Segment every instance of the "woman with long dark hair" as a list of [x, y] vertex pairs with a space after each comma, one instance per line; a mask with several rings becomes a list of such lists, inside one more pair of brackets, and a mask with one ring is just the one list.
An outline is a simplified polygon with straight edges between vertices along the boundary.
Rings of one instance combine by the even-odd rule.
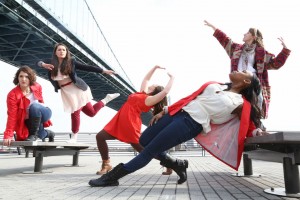
[[54, 47], [52, 58], [47, 60], [37, 62], [39, 66], [49, 70], [48, 77], [53, 86], [56, 93], [60, 89], [62, 101], [64, 107], [64, 111], [71, 114], [71, 126], [72, 134], [70, 135], [71, 139], [67, 142], [74, 143], [77, 141], [77, 134], [79, 130], [80, 126], [80, 115], [81, 111], [90, 117], [94, 117], [98, 112], [102, 108], [109, 102], [114, 99], [120, 95], [119, 93], [107, 94], [106, 97], [93, 105], [90, 103], [93, 98], [91, 91], [89, 87], [81, 78], [77, 76], [76, 70], [80, 70], [105, 74], [111, 75], [116, 73], [111, 70], [106, 70], [98, 66], [86, 65], [82, 63], [77, 61], [71, 57], [68, 47], [61, 43], [57, 43]]
[[167, 150], [177, 145], [194, 138], [208, 151], [213, 155], [226, 164], [235, 169], [239, 167], [243, 149], [245, 137], [250, 136], [264, 134], [265, 132], [255, 128], [260, 126], [261, 113], [257, 103], [257, 96], [260, 91], [260, 86], [259, 81], [255, 74], [248, 71], [244, 71], [240, 72], [234, 71], [229, 76], [231, 83], [226, 85], [215, 82], [209, 82], [201, 86], [197, 91], [168, 107], [165, 107], [163, 111], [153, 117], [151, 122], [152, 126], [148, 127], [143, 133], [140, 139], [140, 143], [144, 146], [144, 150], [129, 162], [125, 164], [121, 163], [109, 172], [98, 179], [93, 179], [89, 181], [89, 185], [93, 187], [115, 186], [119, 185], [119, 179], [145, 166], [154, 158], [159, 159], [161, 165], [173, 169], [179, 176], [178, 184], [184, 183], [187, 179], [186, 169], [188, 168], [188, 160], [182, 160], [173, 158], [166, 153]]

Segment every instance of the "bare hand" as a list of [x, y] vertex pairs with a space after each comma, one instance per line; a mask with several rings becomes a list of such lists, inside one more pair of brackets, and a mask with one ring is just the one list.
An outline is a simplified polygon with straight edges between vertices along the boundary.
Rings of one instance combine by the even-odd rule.
[[159, 113], [152, 117], [152, 119], [150, 121], [149, 125], [151, 126], [157, 122], [161, 117], [162, 119], [163, 113], [163, 111]]
[[269, 133], [265, 131], [258, 131], [256, 134], [256, 136], [260, 136], [269, 135]]
[[103, 70], [103, 72], [101, 73], [110, 75], [117, 74], [115, 71], [111, 70]]
[[3, 141], [3, 145], [6, 146], [10, 146], [12, 141], [12, 139], [4, 139]]
[[172, 74], [169, 72], [167, 72], [167, 74], [170, 78], [174, 78], [173, 74]]
[[287, 48], [285, 44], [284, 39], [281, 37], [278, 38], [278, 39], [281, 43], [284, 48]]
[[52, 64], [48, 64], [44, 63], [42, 65], [43, 68], [50, 70], [54, 69], [54, 66]]
[[208, 21], [204, 20], [204, 25], [205, 25], [212, 28], [215, 32], [216, 28], [216, 27], [210, 23]]
[[158, 65], [157, 65], [153, 68], [158, 69], [167, 69], [163, 67], [162, 67]]

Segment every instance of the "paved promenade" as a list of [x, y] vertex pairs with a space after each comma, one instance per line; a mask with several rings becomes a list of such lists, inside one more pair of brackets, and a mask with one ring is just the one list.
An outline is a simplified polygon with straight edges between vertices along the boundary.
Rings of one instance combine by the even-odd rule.
[[[188, 181], [181, 185], [176, 184], [178, 175], [174, 174], [167, 176], [160, 175], [163, 170], [156, 159], [144, 168], [132, 174], [126, 176], [120, 180], [120, 186], [116, 187], [93, 188], [88, 185], [89, 180], [98, 176], [94, 174], [100, 166], [98, 154], [81, 155], [79, 159], [80, 167], [70, 167], [64, 166], [72, 163], [72, 156], [57, 156], [44, 158], [44, 169], [51, 173], [35, 174], [24, 174], [23, 171], [32, 172], [33, 170], [34, 158], [24, 158], [24, 155], [10, 154], [4, 154], [0, 155], [0, 199], [11, 200], [20, 199], [24, 200], [31, 199], [51, 200], [68, 199], [90, 199], [139, 200], [143, 199], [148, 200], [171, 200], [175, 199], [182, 200], [220, 200], [218, 199], [231, 200], [236, 199], [243, 200], [252, 199], [256, 200], [277, 199], [296, 199], [294, 198], [282, 198], [264, 193], [262, 190], [273, 187], [284, 187], [283, 172], [282, 165], [275, 163], [257, 161], [253, 161], [254, 172], [263, 175], [259, 178], [247, 178], [231, 176], [236, 172], [211, 156], [202, 157], [194, 156], [194, 152], [186, 152], [177, 156], [184, 157], [189, 160]], [[114, 166], [120, 162], [125, 162], [131, 159], [134, 155], [127, 155], [114, 154], [110, 156]], [[239, 171], [242, 172], [242, 164]]]

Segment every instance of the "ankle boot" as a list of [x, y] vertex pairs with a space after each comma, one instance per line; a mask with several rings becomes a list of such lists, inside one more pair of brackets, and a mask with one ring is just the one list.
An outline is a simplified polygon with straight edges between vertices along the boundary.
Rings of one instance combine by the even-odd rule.
[[121, 163], [120, 163], [110, 171], [107, 173], [101, 176], [101, 177], [97, 179], [93, 179], [89, 181], [89, 185], [93, 187], [100, 187], [113, 186], [117, 186], [119, 185], [119, 181], [118, 180], [123, 177], [130, 173], [126, 170], [125, 170], [123, 166], [125, 164]]
[[48, 142], [54, 142], [55, 133], [52, 131], [47, 129], [46, 131], [46, 129], [44, 130], [48, 133], [47, 138], [48, 136]]
[[181, 160], [176, 158], [172, 158], [171, 156], [167, 154], [165, 157], [166, 158], [161, 159], [161, 160], [160, 164], [168, 168], [170, 168], [174, 170], [177, 174], [179, 177], [178, 184], [180, 184], [184, 183], [187, 179], [187, 174], [186, 170], [188, 167], [188, 160]]
[[97, 175], [101, 175], [105, 174], [111, 170], [112, 168], [111, 164], [110, 163], [110, 159], [106, 160], [103, 160], [102, 162], [102, 166], [100, 170], [96, 172]]
[[29, 137], [25, 140], [28, 141], [36, 141], [38, 137], [39, 125], [40, 127], [41, 121], [41, 117], [31, 117], [33, 118], [29, 118], [28, 125], [29, 123], [28, 127], [29, 126], [28, 128], [29, 132]]

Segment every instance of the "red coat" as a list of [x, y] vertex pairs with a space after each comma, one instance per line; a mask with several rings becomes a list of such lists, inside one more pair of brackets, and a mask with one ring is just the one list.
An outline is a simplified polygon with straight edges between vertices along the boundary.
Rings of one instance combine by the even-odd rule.
[[[256, 128], [254, 124], [250, 119], [251, 104], [245, 99], [244, 100], [241, 118], [236, 117], [229, 121], [223, 124], [215, 125], [217, 124], [211, 124], [212, 130], [206, 134], [200, 133], [194, 138], [198, 143], [215, 157], [231, 167], [236, 170], [238, 169], [244, 147], [244, 141], [246, 137], [252, 137], [252, 133]], [[186, 105], [200, 94], [201, 94], [206, 87], [210, 84], [216, 83], [218, 82], [208, 82], [203, 85], [196, 91], [190, 95], [180, 100], [167, 108], [170, 115], [174, 115], [179, 111]]]
[[[13, 138], [14, 131], [15, 133], [16, 131], [17, 138], [16, 140], [20, 141], [24, 140], [28, 137], [29, 133], [27, 126], [25, 125], [26, 111], [27, 108], [30, 104], [30, 100], [27, 99], [19, 86], [17, 86], [14, 88], [8, 93], [7, 98], [7, 116], [8, 114], [7, 120], [6, 129], [4, 133], [4, 139], [8, 139]], [[42, 91], [42, 87], [37, 83], [33, 84], [35, 85], [30, 86], [31, 91], [32, 91], [35, 98], [36, 99], [41, 103], [43, 103]], [[52, 125], [51, 121], [49, 120], [44, 123], [45, 128], [51, 125]]]

